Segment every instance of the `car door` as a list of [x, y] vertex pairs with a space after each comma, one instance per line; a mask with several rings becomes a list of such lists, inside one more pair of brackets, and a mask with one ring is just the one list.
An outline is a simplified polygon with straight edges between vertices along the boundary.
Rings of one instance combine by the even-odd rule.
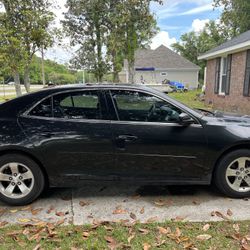
[[57, 94], [44, 100], [30, 111], [29, 113], [19, 118], [19, 121], [24, 131], [30, 139], [32, 145], [37, 152], [43, 155], [44, 161], [47, 169], [50, 173], [50, 176], [60, 176], [73, 178], [76, 177], [82, 179], [105, 179], [109, 174], [109, 169], [114, 166], [114, 151], [110, 120], [107, 119], [107, 109], [105, 99], [101, 91], [96, 90], [83, 90], [79, 91], [69, 91]]
[[165, 100], [154, 95], [133, 90], [111, 90], [109, 96], [110, 100], [108, 105], [113, 106], [117, 119], [113, 119], [111, 123], [116, 149], [116, 163], [117, 171], [123, 178], [147, 180], [159, 180], [161, 179], [171, 181], [199, 179], [206, 174], [206, 169], [204, 165], [204, 161], [206, 154], [206, 141], [203, 128], [196, 120], [188, 126], [181, 125], [179, 115], [185, 111], [177, 107]]

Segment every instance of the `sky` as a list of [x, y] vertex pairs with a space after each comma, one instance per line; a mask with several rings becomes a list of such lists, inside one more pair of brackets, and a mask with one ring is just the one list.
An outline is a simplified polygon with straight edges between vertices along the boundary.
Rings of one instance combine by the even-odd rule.
[[[163, 44], [171, 49], [171, 44], [172, 44], [180, 40], [181, 35], [187, 32], [192, 31], [198, 32], [202, 30], [207, 22], [210, 20], [215, 20], [219, 18], [221, 9], [214, 9], [213, 4], [213, 0], [163, 0], [163, 5], [159, 5], [158, 3], [151, 3], [151, 10], [155, 15], [159, 29], [160, 29], [159, 33], [152, 39], [151, 48], [154, 49]], [[51, 49], [47, 50], [45, 54], [46, 58], [54, 60], [60, 63], [67, 63], [74, 54], [74, 49], [70, 48], [69, 43], [68, 45], [69, 38], [65, 38], [63, 44], [66, 46], [61, 47], [55, 46]], [[63, 13], [67, 11], [65, 6], [66, 0], [57, 0], [58, 5], [56, 9], [53, 10], [56, 17], [54, 26], [61, 27], [60, 20], [64, 19], [63, 18]]]

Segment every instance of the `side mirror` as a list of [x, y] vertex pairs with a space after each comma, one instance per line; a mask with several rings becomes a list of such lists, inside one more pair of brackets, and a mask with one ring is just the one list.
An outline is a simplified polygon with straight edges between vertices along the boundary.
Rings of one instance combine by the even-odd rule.
[[194, 119], [187, 114], [185, 113], [181, 113], [179, 116], [180, 124], [186, 126], [190, 125], [194, 123]]

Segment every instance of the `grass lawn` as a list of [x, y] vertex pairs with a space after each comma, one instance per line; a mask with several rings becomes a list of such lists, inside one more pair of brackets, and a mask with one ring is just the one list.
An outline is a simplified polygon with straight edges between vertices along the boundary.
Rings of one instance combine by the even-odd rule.
[[0, 249], [39, 249], [70, 249], [74, 250], [79, 249], [142, 249], [146, 250], [153, 249], [190, 249], [231, 250], [246, 250], [250, 249], [250, 221], [240, 222], [223, 221], [225, 222], [208, 223], [169, 222], [161, 224], [152, 223], [150, 224], [116, 224], [102, 223], [98, 222], [92, 226], [57, 226], [53, 224], [39, 223], [39, 226], [29, 226], [31, 225], [2, 227], [0, 230]]
[[197, 95], [201, 93], [201, 90], [192, 90], [194, 91], [189, 91], [185, 93], [170, 93], [169, 96], [183, 103], [192, 108], [200, 108], [207, 109], [212, 107], [207, 107], [203, 101], [198, 100]]

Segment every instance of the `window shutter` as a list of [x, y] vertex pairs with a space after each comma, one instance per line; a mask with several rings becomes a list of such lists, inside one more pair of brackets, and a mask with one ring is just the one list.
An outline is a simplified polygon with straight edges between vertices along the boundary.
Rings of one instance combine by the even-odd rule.
[[246, 68], [245, 76], [244, 85], [243, 95], [245, 96], [249, 96], [250, 94], [250, 50], [248, 50], [247, 53]]
[[221, 58], [217, 58], [216, 61], [216, 67], [215, 78], [214, 93], [217, 94], [219, 93], [219, 90], [220, 76], [221, 60]]
[[228, 54], [227, 61], [227, 68], [226, 81], [226, 85], [225, 94], [228, 95], [230, 94], [230, 88], [231, 78], [231, 74], [232, 58], [232, 54], [230, 54], [229, 56]]

